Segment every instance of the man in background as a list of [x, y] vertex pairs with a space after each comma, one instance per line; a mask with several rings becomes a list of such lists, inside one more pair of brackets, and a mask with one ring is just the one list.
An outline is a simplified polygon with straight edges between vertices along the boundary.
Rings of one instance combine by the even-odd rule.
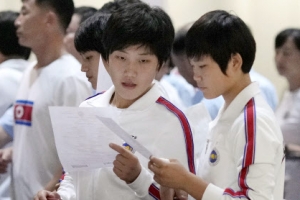
[[30, 66], [25, 72], [16, 99], [14, 106], [14, 116], [15, 120], [13, 150], [13, 172], [12, 181], [14, 199], [18, 200], [33, 199], [34, 195], [38, 190], [43, 189], [52, 191], [61, 174], [62, 168], [57, 155], [48, 107], [51, 106], [77, 106], [87, 97], [91, 95], [91, 87], [83, 73], [80, 70], [80, 65], [77, 60], [66, 52], [63, 42], [64, 37], [74, 11], [74, 5], [72, 0], [23, 0], [20, 14], [15, 23], [20, 44], [25, 46], [31, 48], [36, 57], [37, 61]]

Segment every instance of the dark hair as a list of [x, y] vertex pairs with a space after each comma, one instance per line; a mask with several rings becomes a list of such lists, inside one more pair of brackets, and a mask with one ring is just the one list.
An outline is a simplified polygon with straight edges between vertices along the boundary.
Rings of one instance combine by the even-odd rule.
[[169, 58], [172, 45], [174, 37], [174, 28], [171, 21], [170, 17], [161, 9], [156, 7], [152, 8], [148, 5], [144, 3], [139, 3], [128, 5], [125, 9], [121, 9], [117, 12], [113, 13], [108, 21], [104, 32], [102, 41], [104, 46], [105, 54], [103, 55], [105, 60], [108, 60], [109, 54], [117, 50], [121, 50], [130, 46], [135, 45], [141, 45], [146, 47], [158, 58], [159, 66], [161, 67], [163, 63]]
[[199, 58], [205, 55], [211, 56], [214, 61], [217, 62], [220, 67], [222, 72], [226, 74], [227, 67], [228, 63], [231, 58], [232, 54], [240, 53], [243, 61], [242, 67], [242, 71], [247, 74], [251, 69], [255, 58], [256, 44], [254, 39], [248, 27], [240, 18], [225, 11], [219, 10], [215, 10], [207, 13], [198, 19], [193, 25], [187, 33], [186, 44], [187, 56], [190, 58]]
[[291, 37], [296, 46], [299, 51], [300, 49], [300, 29], [292, 28], [288, 28], [290, 29], [286, 29], [277, 34], [276, 38], [275, 39], [275, 48], [279, 48], [283, 46], [287, 39]]
[[40, 6], [44, 6], [54, 10], [53, 11], [57, 14], [61, 25], [64, 31], [66, 30], [71, 20], [72, 16], [74, 12], [74, 5], [73, 0], [35, 0], [36, 4]]
[[75, 38], [74, 41], [76, 50], [81, 53], [84, 53], [88, 51], [96, 51], [100, 53], [101, 54], [103, 54], [104, 50], [103, 49], [102, 41], [101, 41], [104, 29], [108, 20], [110, 16], [109, 14], [105, 14], [97, 13], [86, 20], [81, 24], [75, 34]]
[[102, 13], [108, 13], [113, 14], [111, 13], [115, 12], [121, 8], [123, 8], [131, 4], [137, 3], [141, 3], [141, 0], [115, 0], [104, 4], [98, 11]]
[[176, 55], [186, 54], [186, 36], [189, 29], [193, 24], [193, 22], [191, 23], [189, 23], [180, 28], [175, 34], [175, 36], [173, 44], [172, 53], [174, 53]]
[[93, 7], [87, 6], [82, 6], [80, 7], [76, 7], [74, 11], [74, 14], [76, 14], [80, 16], [81, 17], [80, 19], [80, 23], [81, 23], [90, 17], [97, 12], [97, 9]]
[[16, 28], [14, 24], [14, 22], [18, 16], [20, 14], [19, 13], [11, 11], [3, 11], [1, 12], [0, 13], [0, 52], [5, 56], [17, 56], [26, 59], [28, 59], [30, 54], [30, 49], [26, 47], [21, 46], [18, 42], [18, 38], [16, 32]]

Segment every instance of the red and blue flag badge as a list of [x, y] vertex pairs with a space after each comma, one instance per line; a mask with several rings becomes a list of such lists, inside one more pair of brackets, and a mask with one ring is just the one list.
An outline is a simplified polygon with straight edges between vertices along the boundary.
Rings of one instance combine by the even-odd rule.
[[22, 125], [31, 126], [32, 120], [32, 115], [33, 103], [32, 101], [24, 100], [17, 100], [14, 107], [14, 115], [15, 123], [18, 124]]

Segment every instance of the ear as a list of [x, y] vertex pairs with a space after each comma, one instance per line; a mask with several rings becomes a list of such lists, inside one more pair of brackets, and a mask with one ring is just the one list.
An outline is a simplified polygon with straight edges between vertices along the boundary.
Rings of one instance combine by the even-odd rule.
[[242, 64], [243, 64], [243, 60], [240, 54], [238, 53], [234, 53], [236, 54], [232, 54], [231, 57], [229, 64], [232, 70], [235, 72], [239, 70], [241, 70]]
[[46, 20], [47, 26], [53, 26], [53, 24], [58, 23], [58, 19], [56, 14], [52, 11], [48, 11], [48, 13], [46, 15]]

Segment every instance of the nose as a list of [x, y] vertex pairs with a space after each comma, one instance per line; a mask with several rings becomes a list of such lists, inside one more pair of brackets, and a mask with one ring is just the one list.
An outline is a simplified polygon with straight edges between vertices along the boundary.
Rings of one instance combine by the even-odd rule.
[[19, 28], [18, 27], [20, 26], [21, 22], [20, 17], [20, 13], [19, 15], [14, 22], [15, 27]]
[[128, 77], [135, 77], [137, 73], [137, 66], [138, 68], [137, 64], [133, 63], [127, 63], [126, 67], [125, 68], [125, 75]]
[[197, 67], [193, 67], [193, 79], [197, 82], [201, 81], [202, 79], [202, 77], [200, 73], [196, 68]]
[[283, 56], [281, 52], [276, 52], [275, 57], [275, 61], [276, 65], [280, 64], [282, 62]]
[[87, 64], [86, 66], [83, 62], [81, 66], [81, 71], [83, 72], [87, 72], [88, 70]]

